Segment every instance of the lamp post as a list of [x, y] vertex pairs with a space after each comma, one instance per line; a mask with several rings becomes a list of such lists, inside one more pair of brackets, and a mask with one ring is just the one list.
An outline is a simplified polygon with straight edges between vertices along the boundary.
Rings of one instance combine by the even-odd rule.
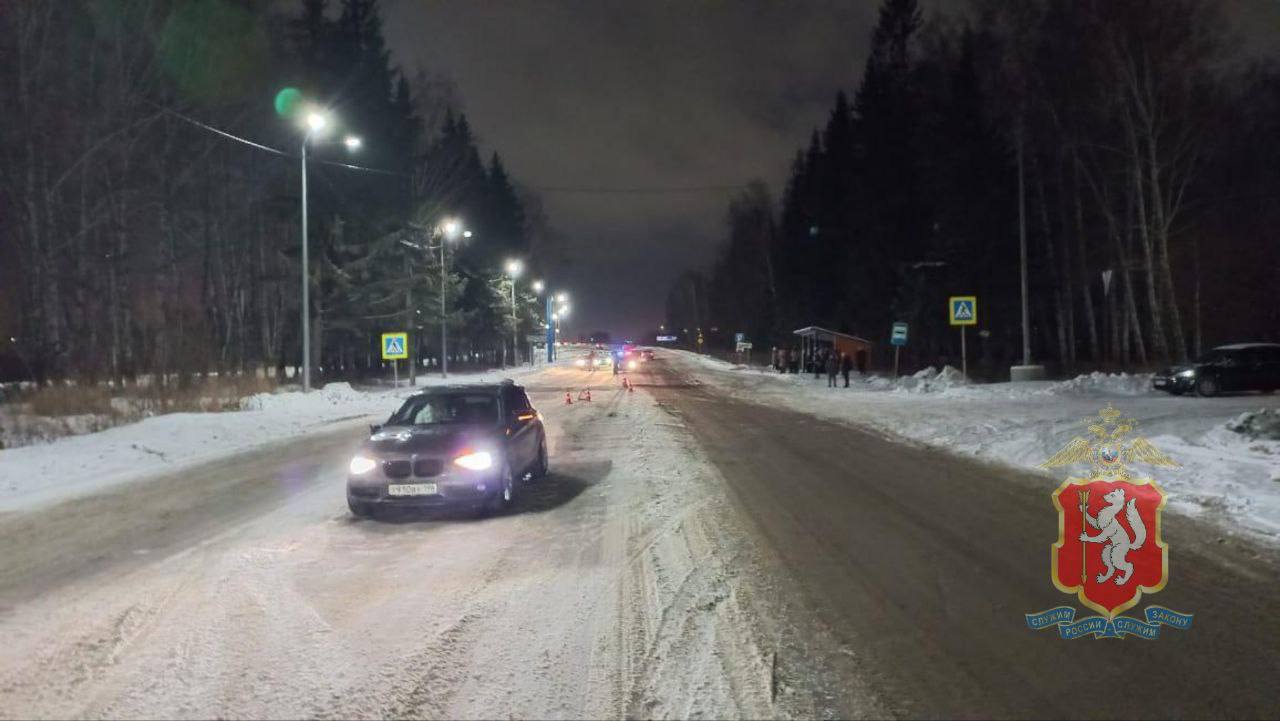
[[515, 289], [516, 277], [522, 272], [522, 263], [517, 260], [509, 260], [506, 265], [506, 269], [511, 281], [511, 308], [513, 328], [513, 351], [512, 366], [519, 366], [519, 353], [518, 328], [516, 298], [516, 287]]
[[[440, 289], [441, 367], [442, 378], [447, 378], [447, 294], [447, 271], [445, 247], [449, 240], [453, 240], [460, 236], [464, 238], [471, 238], [473, 234], [470, 230], [463, 230], [461, 225], [457, 220], [447, 219], [439, 225], [432, 231], [432, 235], [439, 243], [438, 248], [440, 255]], [[437, 250], [436, 246], [429, 245], [425, 246], [401, 239], [400, 244], [422, 251], [429, 252]]]
[[[303, 392], [308, 392], [311, 388], [311, 363], [309, 312], [309, 263], [307, 153], [308, 146], [329, 124], [329, 117], [321, 111], [313, 110], [305, 114], [304, 123], [306, 130], [301, 145], [301, 308]], [[344, 140], [344, 145], [351, 151], [359, 150], [362, 141], [356, 136], [347, 136]]]

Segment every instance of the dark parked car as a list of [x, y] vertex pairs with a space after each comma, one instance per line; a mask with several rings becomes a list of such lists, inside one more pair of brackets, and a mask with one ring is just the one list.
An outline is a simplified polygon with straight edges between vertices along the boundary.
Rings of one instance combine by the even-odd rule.
[[350, 461], [347, 488], [348, 505], [355, 516], [366, 516], [379, 506], [406, 506], [419, 507], [462, 506], [490, 510], [508, 506], [520, 480], [545, 476], [548, 469], [546, 437], [541, 416], [531, 405], [524, 389], [508, 380], [499, 384], [436, 387], [414, 394], [381, 426], [371, 426], [371, 434]]
[[1212, 396], [1221, 392], [1248, 391], [1254, 390], [1268, 392], [1280, 389], [1280, 344], [1262, 343], [1243, 343], [1216, 347], [1189, 364], [1176, 366], [1155, 374], [1153, 381], [1154, 388], [1178, 395], [1193, 391], [1203, 396]]

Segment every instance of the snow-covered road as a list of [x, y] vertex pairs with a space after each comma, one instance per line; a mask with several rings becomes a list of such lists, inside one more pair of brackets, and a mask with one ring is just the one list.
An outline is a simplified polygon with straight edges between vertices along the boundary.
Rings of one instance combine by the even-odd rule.
[[641, 716], [773, 716], [770, 651], [757, 641], [769, 633], [744, 599], [766, 596], [751, 590], [750, 547], [733, 523], [720, 479], [694, 451], [671, 418], [645, 393], [626, 394], [598, 373], [594, 402], [562, 405], [563, 388], [582, 386], [588, 374], [564, 367], [526, 378], [547, 419], [554, 474], [527, 487], [510, 514], [482, 520], [444, 517], [355, 521], [344, 508], [344, 460], [359, 438], [358, 430], [311, 431], [302, 441], [271, 447], [0, 517], [0, 635], [0, 717], [324, 718], [331, 717], [563, 718]]

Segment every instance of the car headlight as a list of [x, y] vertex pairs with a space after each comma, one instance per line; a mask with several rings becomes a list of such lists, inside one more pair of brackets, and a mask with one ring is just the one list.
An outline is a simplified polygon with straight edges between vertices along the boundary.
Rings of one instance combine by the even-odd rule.
[[469, 470], [477, 471], [489, 469], [493, 463], [492, 455], [488, 452], [483, 451], [466, 453], [454, 459], [455, 464]]
[[1194, 377], [1196, 373], [1194, 369], [1189, 369], [1176, 373], [1177, 377], [1186, 378], [1190, 378]]
[[349, 472], [353, 475], [362, 475], [369, 472], [377, 467], [377, 462], [370, 458], [360, 455], [356, 455], [351, 460], [349, 466]]

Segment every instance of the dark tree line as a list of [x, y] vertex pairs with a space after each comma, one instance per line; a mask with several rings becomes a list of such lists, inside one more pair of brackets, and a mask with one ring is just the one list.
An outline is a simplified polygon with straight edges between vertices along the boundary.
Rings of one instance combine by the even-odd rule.
[[[305, 0], [291, 8], [241, 0], [65, 0], [0, 3], [0, 93], [9, 102], [0, 120], [0, 372], [12, 377], [128, 380], [147, 373], [166, 378], [263, 368], [280, 373], [300, 363], [300, 111], [310, 103], [330, 110], [339, 127], [309, 148], [309, 232], [313, 366], [329, 377], [347, 377], [378, 367], [377, 335], [387, 330], [412, 330], [415, 356], [439, 356], [440, 255], [411, 248], [433, 244], [432, 232], [446, 216], [457, 216], [475, 236], [450, 248], [446, 289], [452, 355], [495, 363], [511, 352], [511, 290], [500, 269], [505, 257], [525, 255], [546, 227], [538, 213], [531, 213], [496, 153], [483, 160], [465, 115], [457, 114], [449, 84], [420, 71], [411, 76], [394, 64], [384, 43], [376, 0]], [[190, 123], [186, 117], [285, 152], [283, 156], [239, 143]], [[518, 297], [521, 335], [535, 327], [534, 300], [525, 292]], [[348, 155], [339, 140], [347, 130], [364, 138], [359, 154]], [[355, 164], [380, 171], [352, 170], [336, 163]]]
[[1185, 358], [1221, 341], [1280, 339], [1280, 243], [1274, 238], [1280, 171], [1274, 139], [1280, 127], [1280, 69], [1232, 55], [1219, 4], [1194, 0], [977, 2], [967, 20], [924, 19], [914, 0], [885, 0], [863, 74], [852, 100], [839, 93], [826, 124], [796, 156], [780, 202], [754, 183], [729, 205], [727, 239], [711, 272], [689, 271], [677, 281], [668, 298], [668, 324], [747, 332], [760, 345], [792, 345], [790, 330], [813, 323], [869, 337], [884, 354], [892, 321], [911, 323], [910, 356], [918, 366], [958, 357], [958, 338], [945, 317], [947, 295], [977, 294], [982, 338], [971, 351], [993, 376], [1021, 358], [1019, 223], [1024, 223], [1029, 261], [1031, 341], [1034, 358], [1068, 368], [1149, 364]]

